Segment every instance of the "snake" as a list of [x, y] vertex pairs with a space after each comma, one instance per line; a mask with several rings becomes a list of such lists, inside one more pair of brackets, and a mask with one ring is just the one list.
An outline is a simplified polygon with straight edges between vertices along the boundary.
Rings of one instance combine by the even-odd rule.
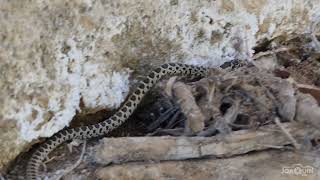
[[125, 122], [134, 111], [142, 99], [151, 88], [161, 79], [166, 76], [178, 76], [194, 78], [199, 77], [203, 77], [208, 75], [209, 69], [205, 67], [201, 66], [197, 66], [177, 63], [166, 63], [154, 69], [146, 76], [141, 79], [132, 93], [128, 96], [126, 100], [114, 114], [108, 118], [103, 121], [96, 124], [72, 128], [62, 129], [64, 130], [59, 131], [42, 143], [39, 146], [32, 154], [27, 164], [26, 171], [26, 179], [31, 180], [41, 179], [40, 174], [40, 167], [43, 162], [53, 150], [63, 143], [77, 139], [80, 140], [84, 140], [105, 135], [109, 132], [115, 129]]

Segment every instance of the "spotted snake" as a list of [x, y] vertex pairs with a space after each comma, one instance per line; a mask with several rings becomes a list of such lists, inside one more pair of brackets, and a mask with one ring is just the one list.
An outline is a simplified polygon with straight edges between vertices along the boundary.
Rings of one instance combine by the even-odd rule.
[[39, 172], [40, 166], [45, 159], [47, 158], [49, 153], [53, 151], [56, 147], [65, 142], [71, 140], [78, 139], [83, 140], [104, 135], [116, 128], [126, 121], [136, 108], [145, 94], [152, 88], [155, 83], [165, 76], [174, 76], [193, 77], [191, 78], [207, 76], [208, 74], [208, 70], [207, 68], [190, 65], [173, 63], [168, 63], [161, 66], [153, 70], [151, 73], [138, 83], [137, 88], [133, 92], [128, 98], [126, 102], [122, 105], [116, 113], [107, 119], [97, 124], [80, 127], [65, 129], [58, 132], [51, 137], [39, 146], [32, 155], [27, 165], [26, 174], [26, 178], [31, 180], [40, 179]]

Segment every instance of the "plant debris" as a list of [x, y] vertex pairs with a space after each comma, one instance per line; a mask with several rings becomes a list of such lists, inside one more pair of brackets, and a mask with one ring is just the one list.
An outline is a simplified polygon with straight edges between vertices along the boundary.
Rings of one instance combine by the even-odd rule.
[[[171, 129], [179, 129], [184, 128], [183, 135], [194, 134], [201, 136], [205, 136], [214, 135], [218, 133], [227, 134], [232, 131], [246, 129], [254, 129], [267, 124], [274, 123], [274, 118], [279, 118], [283, 122], [301, 121], [297, 112], [297, 107], [299, 112], [303, 111], [302, 105], [298, 99], [302, 94], [294, 83], [275, 76], [254, 66], [241, 67], [233, 71], [225, 70], [217, 70], [210, 76], [194, 82], [186, 83], [176, 80], [175, 81], [169, 80], [167, 85], [163, 88], [168, 92], [168, 86], [172, 88], [172, 92], [170, 91], [169, 95], [163, 95], [162, 99], [174, 98], [169, 101], [176, 101], [175, 105], [170, 107], [163, 113], [159, 115], [161, 122], [157, 121], [158, 128], [164, 129], [164, 123], [175, 124]], [[179, 113], [184, 115], [185, 119], [183, 124], [180, 119], [176, 118]], [[313, 115], [316, 116], [308, 119], [318, 119], [317, 113]], [[152, 124], [153, 130], [155, 129], [155, 124]], [[316, 101], [313, 106], [317, 107]]]

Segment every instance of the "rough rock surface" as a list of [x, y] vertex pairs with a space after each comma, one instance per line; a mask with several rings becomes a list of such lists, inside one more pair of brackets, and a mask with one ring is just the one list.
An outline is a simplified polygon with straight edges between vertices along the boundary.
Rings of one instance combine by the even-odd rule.
[[94, 1], [64, 1], [60, 0], [48, 1], [10, 1], [2, 0], [0, 5], [0, 130], [0, 171], [4, 168], [6, 164], [31, 144], [32, 140], [42, 137], [47, 137], [68, 125], [76, 113], [92, 112], [105, 108], [113, 109], [121, 103], [129, 90], [129, 76], [132, 71], [142, 74], [150, 67], [167, 61], [176, 62], [184, 62], [209, 66], [214, 66], [231, 59], [251, 59], [253, 52], [252, 48], [261, 40], [282, 36], [286, 38], [298, 33], [311, 33], [320, 17], [320, 5], [319, 0], [309, 1], [299, 0], [295, 1], [287, 0], [279, 2], [275, 0], [243, 1], [232, 0], [224, 1], [191, 1], [167, 0], [163, 1], [141, 0], [136, 1], [126, 0], [112, 1], [108, 0]]

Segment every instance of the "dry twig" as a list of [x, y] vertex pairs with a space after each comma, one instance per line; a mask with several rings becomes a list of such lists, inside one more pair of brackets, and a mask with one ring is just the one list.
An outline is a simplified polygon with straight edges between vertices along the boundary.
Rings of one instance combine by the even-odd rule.
[[282, 124], [280, 121], [280, 120], [277, 116], [274, 121], [275, 121], [276, 125], [281, 129], [284, 134], [292, 143], [296, 149], [300, 149], [301, 147], [301, 146], [293, 137], [289, 132]]

